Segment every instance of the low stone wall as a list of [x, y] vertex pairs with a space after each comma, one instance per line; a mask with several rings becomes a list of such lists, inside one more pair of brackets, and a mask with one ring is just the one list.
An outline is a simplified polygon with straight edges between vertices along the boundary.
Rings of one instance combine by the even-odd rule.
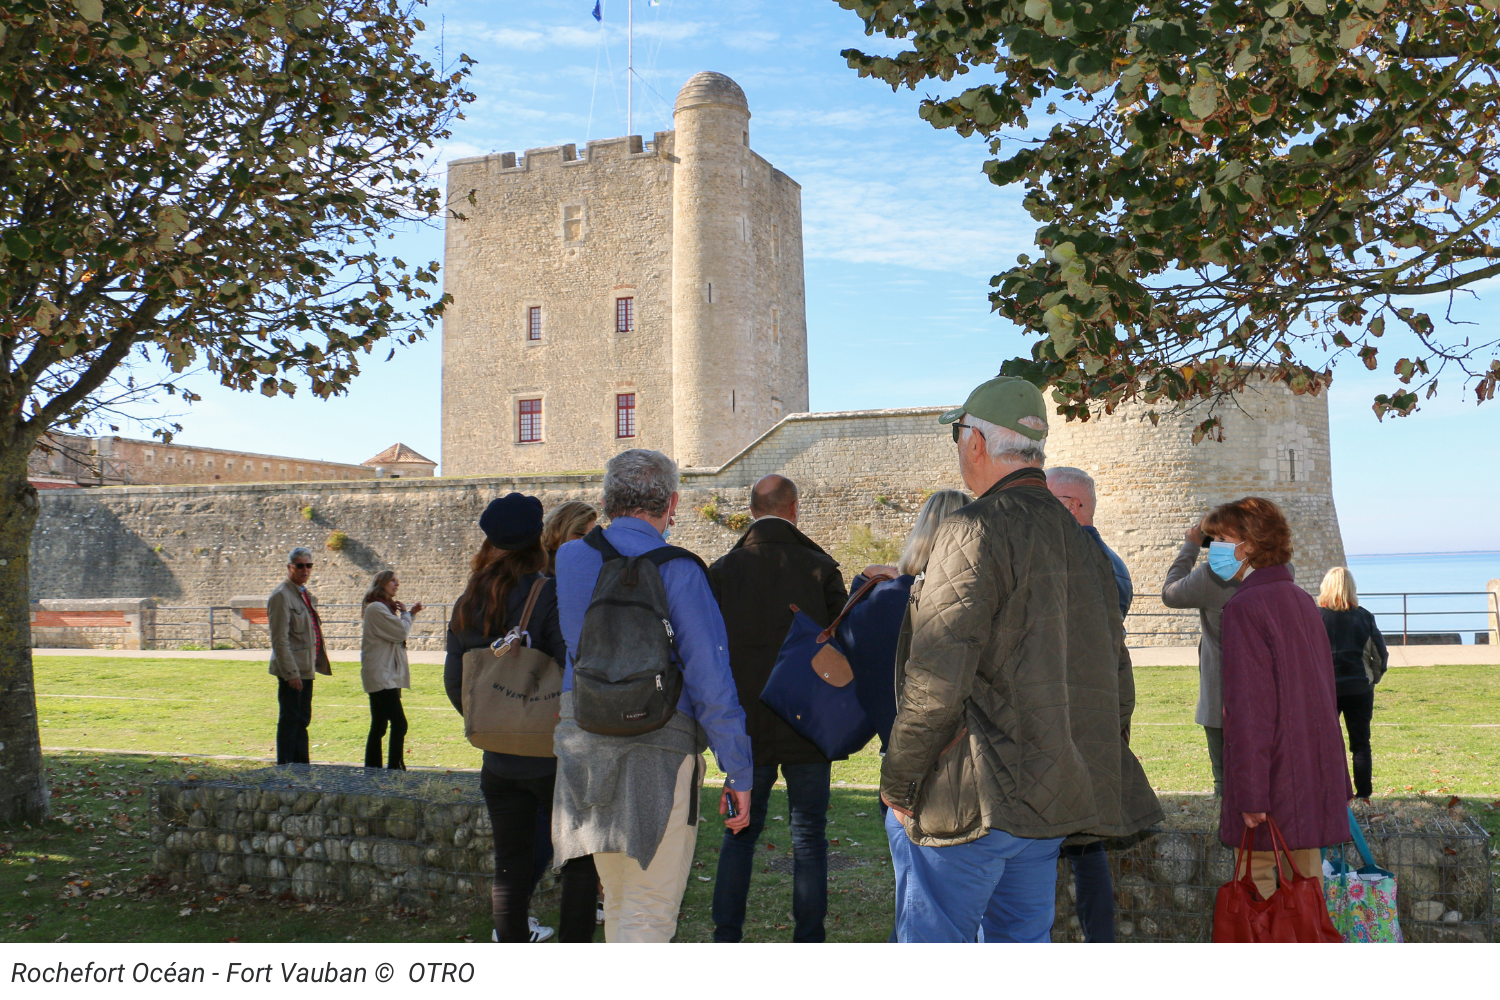
[[427, 909], [487, 896], [493, 868], [493, 844], [476, 774], [368, 771], [363, 768], [328, 765], [298, 765], [248, 772], [229, 781], [161, 783], [155, 786], [152, 817], [153, 869], [176, 882], [193, 882], [231, 889], [243, 883], [304, 899], [327, 899]]

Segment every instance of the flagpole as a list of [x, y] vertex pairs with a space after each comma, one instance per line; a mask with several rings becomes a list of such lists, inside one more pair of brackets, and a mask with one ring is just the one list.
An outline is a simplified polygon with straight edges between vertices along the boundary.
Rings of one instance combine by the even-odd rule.
[[633, 73], [633, 0], [627, 0], [628, 18], [628, 40], [627, 45], [628, 49], [627, 68], [627, 135], [633, 134], [632, 101]]

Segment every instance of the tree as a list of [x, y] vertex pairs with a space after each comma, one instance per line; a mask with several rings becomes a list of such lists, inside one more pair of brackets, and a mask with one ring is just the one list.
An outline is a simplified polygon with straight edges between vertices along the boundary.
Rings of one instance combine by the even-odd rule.
[[[1255, 378], [1269, 377], [1300, 393], [1318, 393], [1332, 381], [1334, 365], [1352, 355], [1373, 371], [1380, 364], [1379, 341], [1391, 321], [1411, 330], [1412, 354], [1390, 364], [1397, 384], [1374, 398], [1374, 413], [1409, 415], [1445, 370], [1458, 375], [1479, 403], [1493, 397], [1500, 372], [1493, 331], [1474, 338], [1442, 333], [1412, 299], [1457, 292], [1500, 272], [1500, 139], [1496, 133], [1500, 94], [1500, 0], [1464, 4], [1440, 0], [1095, 0], [838, 0], [864, 20], [868, 33], [909, 40], [912, 47], [889, 58], [846, 49], [849, 65], [896, 88], [988, 67], [995, 77], [947, 100], [925, 99], [919, 113], [936, 127], [985, 136], [996, 155], [984, 168], [995, 184], [1022, 183], [1043, 259], [1020, 256], [1017, 265], [992, 279], [994, 309], [1036, 337], [1031, 356], [1007, 362], [1004, 370], [1052, 387], [1060, 412], [1079, 419], [1128, 399], [1170, 405], [1207, 400], [1210, 408]], [[1042, 138], [1013, 138], [1042, 105], [1056, 122]], [[1213, 433], [1218, 419], [1208, 416], [1196, 434]]]
[[0, 162], [0, 715], [0, 822], [41, 817], [46, 812], [29, 650], [28, 548], [39, 502], [26, 477], [27, 456], [43, 432], [60, 424], [76, 426], [100, 406], [174, 381], [137, 382], [131, 370], [164, 361], [175, 374], [200, 363], [236, 390], [292, 395], [301, 379], [321, 398], [344, 393], [363, 355], [385, 342], [414, 342], [440, 318], [447, 298], [433, 292], [438, 264], [412, 268], [378, 250], [393, 224], [430, 218], [442, 205], [419, 159], [471, 96], [462, 87], [468, 59], [453, 73], [431, 66], [412, 50], [423, 23], [395, 0], [13, 0], [0, 9], [0, 134], [8, 153]]

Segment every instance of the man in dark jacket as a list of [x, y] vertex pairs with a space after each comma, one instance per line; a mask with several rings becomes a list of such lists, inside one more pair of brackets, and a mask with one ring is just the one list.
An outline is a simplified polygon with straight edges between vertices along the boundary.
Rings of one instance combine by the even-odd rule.
[[1135, 691], [1112, 568], [1104, 554], [1048, 489], [1043, 471], [1048, 405], [1036, 387], [1019, 378], [999, 377], [975, 389], [963, 406], [942, 415], [940, 422], [953, 425], [961, 476], [977, 499], [942, 521], [910, 617], [908, 656], [898, 659], [898, 714], [882, 765], [881, 796], [890, 807], [886, 825], [896, 879], [896, 934], [899, 942], [977, 940], [1046, 942], [1053, 922], [1059, 844], [1071, 833], [1106, 838], [1133, 834], [1161, 818], [1162, 812], [1128, 740]]
[[836, 618], [848, 596], [836, 561], [797, 529], [797, 488], [791, 480], [776, 474], [762, 478], [751, 491], [751, 513], [756, 519], [734, 548], [710, 567], [709, 578], [723, 614], [729, 642], [730, 661], [740, 701], [745, 710], [755, 763], [749, 825], [739, 833], [726, 832], [721, 848], [712, 909], [715, 942], [741, 941], [756, 842], [766, 822], [770, 792], [779, 770], [787, 786], [794, 865], [793, 913], [795, 942], [824, 942], [827, 904], [826, 816], [830, 794], [830, 763], [811, 742], [804, 739], [759, 700], [793, 620], [793, 604], [824, 627]]

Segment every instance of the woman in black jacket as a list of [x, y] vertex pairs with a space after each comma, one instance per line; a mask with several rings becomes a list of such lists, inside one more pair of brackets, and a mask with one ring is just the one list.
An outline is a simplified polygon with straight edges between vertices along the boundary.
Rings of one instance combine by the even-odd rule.
[[[1388, 665], [1388, 651], [1372, 614], [1359, 605], [1354, 579], [1344, 567], [1333, 567], [1322, 580], [1318, 603], [1332, 651], [1338, 710], [1344, 717], [1352, 763], [1356, 797], [1368, 800], [1372, 794], [1372, 760], [1370, 740], [1374, 687]], [[1380, 662], [1379, 672], [1373, 674], [1365, 665], [1365, 649], [1372, 640]]]
[[[467, 587], [455, 606], [447, 635], [444, 682], [451, 704], [462, 713], [463, 657], [471, 649], [487, 647], [518, 624], [534, 583], [543, 581], [528, 627], [531, 646], [564, 663], [566, 648], [559, 622], [555, 581], [544, 576], [547, 559], [541, 546], [542, 506], [538, 499], [513, 492], [489, 505], [478, 523], [487, 538], [472, 561]], [[484, 751], [480, 783], [491, 821], [495, 857], [492, 893], [495, 940], [502, 942], [544, 941], [553, 933], [529, 917], [530, 896], [551, 851], [538, 851], [538, 831], [549, 830], [556, 766], [555, 757], [534, 757]], [[590, 857], [564, 868], [561, 929], [563, 941], [592, 941], [595, 925], [595, 877]]]

